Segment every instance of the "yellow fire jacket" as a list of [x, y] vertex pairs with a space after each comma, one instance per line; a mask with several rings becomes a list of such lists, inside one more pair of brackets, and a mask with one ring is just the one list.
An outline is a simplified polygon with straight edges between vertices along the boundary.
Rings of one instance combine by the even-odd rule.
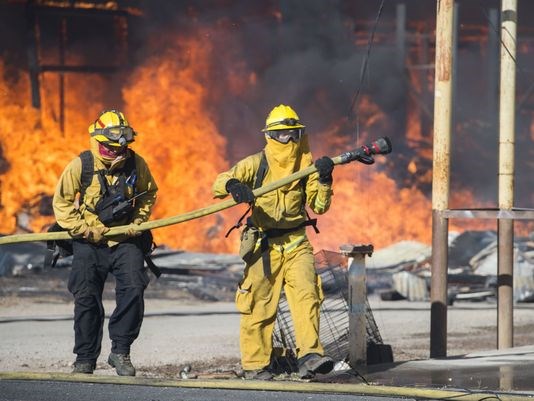
[[[53, 200], [53, 207], [57, 223], [73, 236], [81, 236], [88, 227], [104, 227], [96, 214], [90, 211], [95, 209], [97, 203], [100, 199], [100, 183], [97, 174], [93, 175], [91, 183], [86, 190], [82, 205], [77, 201], [81, 188], [82, 163], [80, 157], [76, 157], [66, 167], [61, 176], [57, 185]], [[135, 163], [137, 175], [137, 181], [135, 185], [138, 193], [145, 191], [148, 192], [134, 200], [135, 209], [131, 221], [124, 220], [115, 222], [109, 226], [114, 226], [128, 224], [139, 218], [143, 223], [149, 219], [151, 211], [156, 199], [156, 194], [158, 189], [146, 163], [143, 158], [135, 153]], [[124, 164], [127, 157], [132, 157], [132, 153], [128, 149], [126, 158], [122, 159], [118, 163], [107, 166], [92, 148], [95, 170], [106, 170], [105, 178], [110, 185], [114, 184], [118, 178], [118, 171]], [[107, 243], [111, 246], [126, 239], [126, 236], [117, 236]], [[133, 195], [133, 190], [129, 188], [132, 193], [124, 194], [130, 199]]]
[[[315, 214], [324, 214], [330, 207], [332, 192], [331, 185], [319, 184], [318, 179], [318, 173], [312, 173], [306, 180], [305, 187], [298, 181], [268, 193], [256, 199], [254, 205], [251, 217], [254, 225], [264, 231], [271, 229], [284, 229], [296, 227], [307, 219], [304, 207], [304, 200]], [[222, 198], [228, 195], [225, 186], [229, 179], [234, 178], [252, 188], [263, 154], [259, 152], [240, 161], [229, 170], [218, 175], [212, 187], [215, 198]], [[283, 248], [287, 251], [297, 246], [305, 237], [305, 230], [303, 228], [292, 234], [285, 236]], [[265, 185], [283, 177], [273, 177], [273, 170], [270, 166], [261, 185]], [[309, 165], [313, 164], [310, 157]]]

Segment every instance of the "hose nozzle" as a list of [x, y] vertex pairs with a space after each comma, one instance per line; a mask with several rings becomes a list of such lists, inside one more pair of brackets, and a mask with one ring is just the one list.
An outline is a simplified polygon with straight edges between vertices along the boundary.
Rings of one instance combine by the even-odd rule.
[[341, 160], [340, 164], [345, 164], [355, 160], [357, 160], [365, 164], [373, 164], [374, 160], [373, 155], [378, 154], [383, 154], [383, 155], [391, 153], [392, 147], [391, 140], [386, 136], [378, 139], [367, 145], [364, 145], [357, 149], [353, 151], [347, 152], [341, 155]]

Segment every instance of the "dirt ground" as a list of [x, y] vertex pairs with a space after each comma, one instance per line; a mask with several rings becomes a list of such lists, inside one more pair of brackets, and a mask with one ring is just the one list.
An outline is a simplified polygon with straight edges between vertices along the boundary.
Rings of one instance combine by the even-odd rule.
[[[146, 315], [141, 334], [132, 349], [132, 358], [140, 375], [155, 377], [180, 377], [185, 367], [192, 367], [190, 375], [219, 376], [233, 376], [239, 369], [239, 317], [233, 305], [233, 293], [227, 285], [216, 290], [210, 289], [211, 298], [202, 291], [188, 289], [181, 280], [165, 275], [158, 280], [153, 280], [146, 291]], [[29, 273], [14, 277], [0, 277], [0, 371], [45, 371], [70, 372], [74, 358], [72, 353], [73, 337], [72, 322], [73, 302], [66, 288], [68, 270], [55, 269], [45, 273]], [[392, 345], [395, 362], [429, 358], [430, 311], [428, 302], [382, 301], [377, 295], [370, 295], [370, 304], [384, 343]], [[491, 302], [457, 302], [448, 308], [448, 356], [496, 349], [496, 303]], [[534, 345], [534, 304], [516, 304], [514, 310], [514, 346]], [[105, 361], [110, 347], [106, 332], [97, 369], [100, 374], [115, 374]], [[111, 279], [106, 285], [104, 296], [106, 313], [111, 313], [114, 304], [113, 283]]]

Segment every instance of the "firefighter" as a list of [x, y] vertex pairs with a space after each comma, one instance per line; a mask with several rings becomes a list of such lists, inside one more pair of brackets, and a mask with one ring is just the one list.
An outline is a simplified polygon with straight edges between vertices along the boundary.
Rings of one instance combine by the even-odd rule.
[[[150, 281], [144, 263], [143, 245], [140, 239], [146, 237], [135, 227], [148, 220], [156, 198], [157, 186], [145, 161], [128, 147], [134, 140], [135, 133], [122, 112], [115, 110], [103, 111], [89, 127], [90, 141], [90, 151], [83, 152], [68, 164], [60, 177], [53, 199], [53, 207], [57, 223], [73, 237], [73, 263], [67, 287], [74, 297], [74, 322], [75, 342], [73, 351], [76, 355], [73, 373], [93, 373], [100, 353], [105, 313], [102, 301], [103, 289], [108, 273], [113, 273], [116, 283], [115, 291], [116, 305], [110, 318], [108, 328], [112, 349], [107, 362], [116, 369], [117, 375], [134, 376], [136, 372], [130, 358], [130, 347], [139, 334], [144, 314], [144, 291]], [[127, 233], [109, 238], [105, 236], [111, 226], [130, 224]]]
[[236, 306], [241, 315], [240, 326], [240, 344], [242, 368], [246, 379], [271, 380], [274, 376], [269, 367], [273, 350], [272, 337], [280, 295], [283, 287], [289, 305], [295, 330], [299, 374], [301, 378], [311, 378], [317, 373], [327, 373], [333, 369], [333, 360], [325, 354], [319, 338], [319, 312], [323, 296], [320, 280], [315, 271], [313, 249], [305, 233], [306, 226], [314, 224], [305, 211], [306, 204], [317, 214], [325, 213], [329, 209], [332, 193], [332, 173], [334, 165], [330, 158], [323, 157], [314, 162], [318, 172], [312, 174], [304, 180], [293, 182], [255, 199], [252, 190], [262, 183], [268, 184], [314, 164], [305, 128], [294, 110], [289, 106], [281, 104], [272, 109], [267, 118], [263, 131], [267, 143], [263, 150], [240, 161], [229, 170], [218, 175], [213, 185], [214, 197], [222, 198], [230, 194], [236, 202], [252, 203], [252, 212], [243, 231], [240, 254], [245, 256], [246, 267], [236, 293]]

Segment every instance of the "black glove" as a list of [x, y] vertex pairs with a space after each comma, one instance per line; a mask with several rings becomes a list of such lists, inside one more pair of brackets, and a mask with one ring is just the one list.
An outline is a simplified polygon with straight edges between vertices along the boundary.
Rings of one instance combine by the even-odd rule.
[[225, 186], [227, 192], [232, 195], [233, 198], [236, 203], [249, 203], [253, 202], [255, 198], [251, 188], [234, 178], [228, 180]]
[[326, 156], [324, 156], [317, 160], [316, 160], [314, 164], [318, 171], [319, 175], [319, 183], [324, 184], [332, 184], [333, 180], [332, 174], [334, 167], [333, 160]]

